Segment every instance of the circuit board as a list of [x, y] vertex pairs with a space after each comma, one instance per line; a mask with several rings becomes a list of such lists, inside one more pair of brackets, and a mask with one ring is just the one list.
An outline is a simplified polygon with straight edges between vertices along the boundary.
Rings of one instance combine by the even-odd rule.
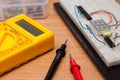
[[[108, 67], [115, 66], [120, 64], [120, 21], [120, 14], [119, 16], [120, 9], [120, 5], [118, 4], [113, 0], [60, 0], [60, 4], [61, 6], [66, 12], [77, 26], [82, 33], [83, 33], [86, 38], [90, 43], [92, 46], [96, 51], [100, 57], [106, 65]], [[90, 23], [92, 22], [101, 21], [101, 20], [105, 22], [108, 25], [110, 32], [113, 34], [109, 35], [109, 37], [110, 41], [107, 42], [104, 36], [103, 36], [96, 34], [95, 30], [92, 28], [95, 26]], [[85, 10], [92, 18], [92, 20], [87, 20], [83, 14], [79, 11], [78, 6], [82, 6]], [[113, 44], [114, 44], [114, 48], [113, 46], [110, 47], [108, 43]], [[98, 25], [101, 26], [101, 24]], [[105, 35], [106, 37], [106, 34]]]

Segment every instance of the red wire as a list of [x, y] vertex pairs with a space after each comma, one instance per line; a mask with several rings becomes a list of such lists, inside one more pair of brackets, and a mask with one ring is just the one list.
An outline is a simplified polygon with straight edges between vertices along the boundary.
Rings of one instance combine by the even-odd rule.
[[105, 14], [109, 15], [110, 20], [109, 20], [108, 24], [112, 23], [112, 14], [104, 10], [98, 10], [100, 11], [96, 11], [89, 14], [92, 15], [99, 14], [103, 13], [101, 14]]
[[119, 25], [120, 27], [120, 23], [116, 25], [115, 28], [116, 30], [118, 27]]

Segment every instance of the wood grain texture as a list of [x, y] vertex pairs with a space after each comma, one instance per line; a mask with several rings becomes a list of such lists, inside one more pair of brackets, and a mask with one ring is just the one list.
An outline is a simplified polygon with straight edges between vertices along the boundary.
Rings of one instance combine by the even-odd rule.
[[120, 4], [120, 0], [116, 0], [119, 4]]
[[36, 21], [54, 32], [55, 40], [55, 46], [53, 50], [48, 52], [43, 55], [38, 57], [31, 61], [13, 70], [1, 77], [0, 76], [0, 80], [44, 80], [44, 76], [45, 77], [50, 66], [56, 54], [56, 49], [60, 47], [61, 43], [62, 45], [67, 38], [68, 40], [66, 51], [66, 55], [62, 60], [62, 61], [59, 66], [52, 80], [74, 80], [74, 78], [72, 74], [70, 73], [69, 54], [71, 54], [76, 61], [81, 67], [81, 72], [83, 76], [84, 80], [104, 80], [103, 76], [101, 75], [99, 71], [96, 67], [92, 62], [84, 50], [81, 46], [77, 41], [70, 31], [59, 16], [55, 10], [53, 4], [54, 2], [58, 2], [58, 0], [49, 0], [48, 9], [47, 7], [48, 13], [48, 17], [44, 19], [37, 19]]

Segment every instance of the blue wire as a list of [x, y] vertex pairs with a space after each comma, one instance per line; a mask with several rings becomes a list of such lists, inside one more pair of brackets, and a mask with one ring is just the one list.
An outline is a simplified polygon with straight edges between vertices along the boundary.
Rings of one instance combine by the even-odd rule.
[[[77, 14], [77, 8], [78, 7], [74, 6], [74, 9], [76, 17], [79, 23], [82, 28], [87, 30], [88, 29], [84, 27], [82, 23], [79, 19], [78, 15]], [[82, 14], [81, 12], [80, 14]]]
[[118, 47], [120, 44], [119, 42], [117, 45]]
[[[83, 29], [89, 30], [90, 33], [92, 34], [93, 36], [98, 41], [102, 43], [105, 45], [106, 44], [98, 39], [97, 38], [94, 34], [91, 29], [87, 24], [86, 27], [84, 27], [78, 16], [77, 11], [78, 10], [76, 6], [74, 6], [74, 11], [75, 11], [75, 14], [78, 21], [80, 25]], [[80, 15], [83, 16], [82, 13], [80, 12]], [[87, 27], [87, 28], [86, 27]]]
[[92, 31], [92, 30], [86, 23], [86, 26], [89, 31], [93, 36], [96, 40], [104, 44], [105, 46], [105, 43], [101, 41], [96, 37]]

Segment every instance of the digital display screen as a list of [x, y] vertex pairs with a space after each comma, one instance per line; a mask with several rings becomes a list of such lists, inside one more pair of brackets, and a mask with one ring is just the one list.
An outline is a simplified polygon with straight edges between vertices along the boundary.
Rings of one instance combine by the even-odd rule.
[[15, 23], [30, 33], [35, 36], [37, 36], [43, 33], [43, 32], [38, 29], [31, 24], [25, 21], [25, 20], [21, 20]]

